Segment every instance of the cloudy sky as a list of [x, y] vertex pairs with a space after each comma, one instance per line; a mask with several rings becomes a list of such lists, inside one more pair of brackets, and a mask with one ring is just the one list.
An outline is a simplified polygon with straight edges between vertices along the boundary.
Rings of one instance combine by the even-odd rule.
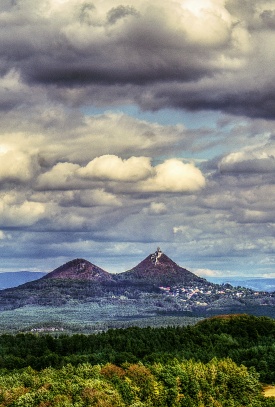
[[111, 272], [124, 271], [135, 265], [158, 247], [179, 264], [202, 276], [275, 276], [275, 186], [275, 1], [268, 0], [113, 0], [0, 0], [0, 271], [36, 270], [49, 271], [76, 257], [84, 258]]

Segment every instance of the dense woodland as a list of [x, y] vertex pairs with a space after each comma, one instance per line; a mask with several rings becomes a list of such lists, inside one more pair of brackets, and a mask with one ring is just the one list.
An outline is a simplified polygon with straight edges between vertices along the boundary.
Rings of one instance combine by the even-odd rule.
[[159, 287], [143, 282], [129, 282], [125, 281], [113, 282], [108, 281], [100, 283], [92, 281], [80, 280], [46, 279], [40, 279], [35, 281], [29, 282], [18, 287], [1, 290], [0, 295], [0, 310], [15, 309], [26, 305], [59, 306], [73, 302], [83, 303], [88, 303], [94, 300], [98, 301], [99, 299], [113, 296], [128, 295], [130, 299], [138, 299], [144, 293], [160, 293]]
[[275, 383], [275, 321], [269, 318], [244, 315], [208, 318], [193, 326], [157, 328], [138, 328], [116, 329], [92, 335], [44, 335], [27, 333], [0, 336], [0, 406], [75, 406], [79, 407], [84, 406], [187, 406], [194, 407], [275, 406], [275, 398], [266, 399], [262, 396], [260, 383]]
[[75, 367], [70, 364], [60, 369], [47, 368], [39, 372], [28, 368], [10, 373], [4, 372], [0, 377], [0, 406], [25, 407], [37, 406], [42, 407], [86, 407], [90, 406], [105, 407], [121, 407], [125, 406], [138, 407], [178, 407], [182, 406], [191, 407], [251, 407], [272, 407], [272, 400], [265, 399], [262, 395], [257, 376], [254, 371], [249, 371], [243, 366], [238, 366], [229, 359], [221, 360], [215, 359], [206, 364], [200, 362], [175, 360], [167, 364], [157, 363], [145, 365], [141, 363], [133, 364], [126, 364], [121, 367], [111, 364], [100, 365], [82, 364]]

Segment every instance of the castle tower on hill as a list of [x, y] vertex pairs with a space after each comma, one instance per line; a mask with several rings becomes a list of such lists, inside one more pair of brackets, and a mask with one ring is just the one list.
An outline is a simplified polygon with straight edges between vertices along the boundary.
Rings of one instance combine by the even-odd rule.
[[161, 249], [158, 247], [156, 252], [151, 255], [151, 260], [154, 265], [157, 265], [158, 263], [159, 258], [161, 257], [162, 253]]

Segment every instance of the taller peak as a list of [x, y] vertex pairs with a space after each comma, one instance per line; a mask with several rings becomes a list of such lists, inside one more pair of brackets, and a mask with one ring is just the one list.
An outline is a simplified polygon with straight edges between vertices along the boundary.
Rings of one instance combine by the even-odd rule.
[[195, 275], [191, 272], [179, 266], [164, 253], [163, 253], [159, 247], [154, 253], [149, 255], [142, 261], [132, 269], [122, 273], [120, 273], [115, 276], [116, 280], [129, 280], [150, 283], [158, 286], [158, 287], [166, 285], [167, 286], [174, 284], [179, 284], [179, 283], [188, 285], [198, 282], [206, 281], [205, 280]]

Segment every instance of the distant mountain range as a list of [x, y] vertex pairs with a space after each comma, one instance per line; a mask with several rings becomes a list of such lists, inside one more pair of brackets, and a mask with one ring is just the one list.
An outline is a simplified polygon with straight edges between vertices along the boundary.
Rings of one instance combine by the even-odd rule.
[[[35, 273], [21, 275], [33, 280], [15, 287], [5, 289], [0, 291], [0, 310], [14, 309], [25, 306], [60, 306], [76, 304], [101, 304], [105, 307], [114, 306], [128, 308], [138, 316], [163, 312], [197, 312], [201, 314], [209, 314], [225, 312], [243, 312], [260, 307], [262, 311], [275, 316], [275, 293], [259, 292], [242, 286], [235, 287], [228, 283], [218, 284], [200, 277], [178, 265], [158, 248], [155, 253], [152, 253], [131, 270], [116, 274], [110, 273], [84, 259], [74, 259], [47, 274]], [[34, 280], [36, 276], [40, 278]]]
[[247, 277], [248, 278], [240, 277], [231, 277], [227, 278], [221, 277], [212, 277], [214, 278], [209, 278], [210, 281], [217, 284], [223, 284], [228, 283], [236, 287], [240, 286], [243, 287], [250, 288], [257, 291], [261, 291], [274, 292], [275, 290], [275, 278], [265, 278], [257, 277], [259, 278]]
[[14, 287], [19, 286], [17, 285], [23, 284], [30, 281], [36, 280], [46, 275], [48, 273], [42, 272], [18, 271], [19, 272], [4, 272], [0, 273], [0, 290], [3, 289]]

